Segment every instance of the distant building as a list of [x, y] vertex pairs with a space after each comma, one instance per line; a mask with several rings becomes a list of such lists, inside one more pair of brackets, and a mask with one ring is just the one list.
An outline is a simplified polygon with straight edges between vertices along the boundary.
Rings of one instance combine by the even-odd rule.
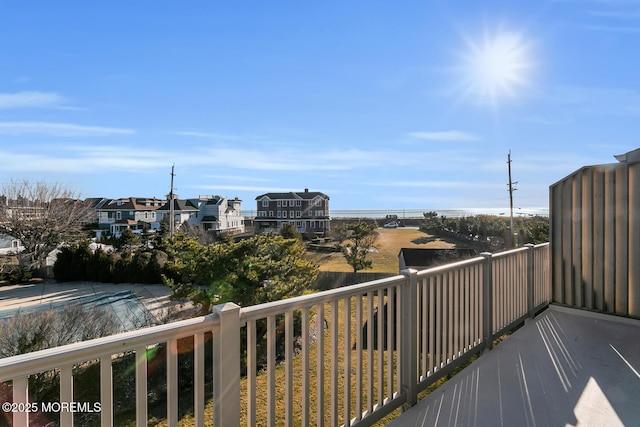
[[[197, 203], [194, 203], [190, 200], [178, 199], [177, 196], [173, 200], [173, 218], [176, 230], [179, 229], [180, 225], [186, 222], [193, 223], [198, 221], [199, 211]], [[167, 201], [164, 205], [157, 209], [156, 213], [157, 221], [162, 222], [165, 218], [169, 218], [171, 214], [171, 204]]]
[[127, 198], [113, 199], [106, 202], [97, 207], [98, 217], [98, 229], [107, 230], [114, 236], [120, 236], [125, 229], [129, 229], [133, 231], [146, 229], [157, 230], [161, 227], [157, 211], [168, 202], [167, 200], [152, 198], [129, 197]]
[[321, 192], [311, 192], [307, 188], [303, 192], [267, 193], [256, 197], [257, 207], [257, 215], [254, 221], [255, 232], [279, 232], [284, 224], [291, 223], [302, 233], [309, 233], [322, 234], [330, 230], [329, 197]]
[[198, 211], [197, 217], [189, 219], [189, 223], [201, 226], [203, 230], [219, 233], [237, 234], [245, 232], [245, 225], [244, 218], [241, 214], [241, 206], [242, 200], [237, 198], [229, 199], [227, 197], [215, 195], [200, 195], [198, 199], [189, 199], [189, 202], [197, 207]]
[[401, 248], [399, 255], [399, 270], [411, 269], [422, 270], [439, 265], [477, 256], [477, 252], [471, 248], [453, 248], [449, 249], [435, 248]]
[[[161, 222], [165, 218], [171, 216], [171, 204], [169, 200], [153, 198], [128, 197], [118, 199], [106, 200], [100, 203], [95, 202], [99, 230], [107, 231], [118, 238], [124, 229], [128, 229], [137, 232], [147, 229], [153, 231], [159, 230]], [[187, 223], [200, 226], [205, 230], [213, 232], [227, 232], [232, 234], [244, 232], [244, 219], [241, 215], [241, 201], [237, 198], [230, 200], [223, 196], [200, 196], [196, 199], [180, 199], [175, 196], [173, 200], [173, 218], [177, 230], [182, 224]], [[101, 199], [91, 199], [92, 203]]]
[[0, 255], [8, 255], [15, 254], [21, 252], [24, 248], [19, 240], [11, 236], [0, 234]]

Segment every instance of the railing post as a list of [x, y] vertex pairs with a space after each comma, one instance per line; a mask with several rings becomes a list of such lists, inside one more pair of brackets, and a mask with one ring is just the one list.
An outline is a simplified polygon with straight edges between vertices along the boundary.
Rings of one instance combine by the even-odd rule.
[[417, 376], [417, 339], [418, 335], [417, 324], [417, 270], [412, 269], [408, 269], [401, 272], [405, 277], [407, 281], [402, 287], [401, 294], [402, 326], [401, 349], [402, 349], [401, 364], [402, 390], [406, 395], [407, 399], [403, 409], [405, 410], [416, 404], [417, 400], [416, 386]]
[[214, 427], [240, 426], [240, 320], [239, 315], [240, 307], [233, 302], [214, 306], [213, 314], [219, 318], [219, 334], [214, 334], [213, 357], [214, 379]]
[[534, 265], [534, 245], [532, 244], [523, 245], [528, 248], [527, 255], [527, 306], [529, 317], [533, 318], [535, 313], [534, 310], [534, 292], [535, 288]]
[[483, 268], [483, 299], [482, 303], [483, 309], [483, 339], [485, 343], [485, 349], [490, 350], [493, 346], [493, 290], [492, 253], [488, 252], [484, 252], [480, 254], [485, 260]]

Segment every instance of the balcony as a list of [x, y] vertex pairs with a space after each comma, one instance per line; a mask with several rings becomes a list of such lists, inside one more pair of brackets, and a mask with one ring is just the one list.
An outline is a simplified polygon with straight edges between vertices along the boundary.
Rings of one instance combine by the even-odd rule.
[[[114, 403], [123, 387], [114, 367], [125, 357], [131, 358], [131, 387], [135, 389], [135, 414], [130, 416], [136, 425], [148, 425], [151, 400], [149, 382], [161, 371], [166, 423], [174, 426], [186, 411], [192, 414], [194, 425], [213, 424], [217, 426], [248, 425], [371, 425], [381, 420], [387, 422], [401, 410], [422, 407], [421, 392], [493, 346], [494, 341], [541, 311], [544, 318], [552, 295], [549, 264], [549, 243], [496, 254], [485, 253], [480, 257], [418, 272], [409, 270], [398, 276], [250, 307], [240, 307], [232, 303], [216, 306], [211, 315], [13, 357], [0, 359], [0, 395], [18, 412], [4, 414], [17, 426], [36, 425], [51, 420], [64, 426], [81, 425], [85, 412], [99, 408], [92, 421], [103, 426], [119, 425], [121, 421]], [[44, 407], [30, 389], [30, 378], [42, 373], [59, 378], [59, 390], [53, 406]], [[91, 367], [99, 372], [99, 390], [91, 402], [75, 388], [78, 373]], [[415, 425], [411, 409], [394, 422]], [[495, 350], [483, 355], [466, 369], [471, 369], [499, 352]], [[189, 357], [193, 372], [183, 373], [184, 358]], [[520, 330], [505, 342], [521, 341]], [[71, 402], [80, 406], [65, 408], [55, 404]], [[182, 349], [186, 341], [191, 350], [186, 357]], [[189, 409], [182, 408], [186, 393]], [[513, 381], [520, 377], [504, 373]], [[214, 378], [207, 378], [208, 368]], [[188, 389], [179, 385], [189, 383]]]

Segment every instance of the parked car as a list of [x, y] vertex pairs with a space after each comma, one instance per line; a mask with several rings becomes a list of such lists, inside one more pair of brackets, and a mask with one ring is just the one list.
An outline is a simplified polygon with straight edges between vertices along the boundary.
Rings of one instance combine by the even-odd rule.
[[399, 226], [398, 222], [394, 221], [392, 221], [383, 225], [384, 228], [397, 228]]

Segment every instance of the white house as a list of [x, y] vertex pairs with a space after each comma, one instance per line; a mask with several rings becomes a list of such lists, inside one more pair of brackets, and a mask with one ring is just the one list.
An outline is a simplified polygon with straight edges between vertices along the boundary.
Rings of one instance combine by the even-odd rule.
[[188, 199], [190, 203], [196, 206], [199, 212], [197, 217], [189, 219], [190, 223], [199, 225], [205, 230], [214, 232], [237, 233], [241, 233], [245, 231], [245, 227], [244, 218], [241, 214], [241, 200], [237, 198], [229, 199], [223, 196], [213, 195], [201, 195], [196, 199]]

